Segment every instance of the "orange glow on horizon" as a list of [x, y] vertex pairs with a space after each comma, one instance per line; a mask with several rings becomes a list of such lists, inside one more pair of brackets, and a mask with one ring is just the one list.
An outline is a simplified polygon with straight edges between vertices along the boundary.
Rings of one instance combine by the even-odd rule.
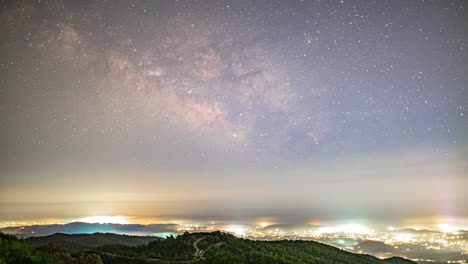
[[89, 216], [91, 217], [87, 217], [80, 219], [80, 222], [90, 223], [107, 224], [129, 224], [128, 217], [122, 216]]

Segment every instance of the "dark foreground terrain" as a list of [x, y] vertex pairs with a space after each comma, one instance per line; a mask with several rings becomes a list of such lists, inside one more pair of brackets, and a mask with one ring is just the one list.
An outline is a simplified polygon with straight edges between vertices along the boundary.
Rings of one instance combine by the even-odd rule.
[[[141, 246], [128, 246], [138, 242], [137, 237], [111, 234], [72, 235], [57, 234], [48, 237], [23, 240], [11, 235], [0, 234], [0, 264], [34, 264], [38, 263], [53, 264], [101, 264], [144, 264], [148, 263], [159, 264], [179, 264], [183, 263], [218, 264], [233, 264], [237, 263], [254, 264], [296, 264], [300, 263], [311, 264], [407, 264], [416, 263], [399, 257], [382, 260], [369, 255], [362, 255], [350, 253], [331, 246], [309, 241], [254, 241], [240, 238], [220, 232], [211, 233], [186, 233], [180, 236], [152, 240], [147, 237], [141, 240]], [[92, 241], [93, 248], [87, 243]]]
[[153, 241], [163, 239], [155, 236], [136, 236], [122, 235], [110, 233], [79, 234], [69, 234], [57, 233], [52, 235], [40, 237], [31, 237], [24, 239], [35, 248], [42, 247], [53, 244], [69, 252], [77, 252], [94, 249], [106, 245], [137, 246], [147, 244]]

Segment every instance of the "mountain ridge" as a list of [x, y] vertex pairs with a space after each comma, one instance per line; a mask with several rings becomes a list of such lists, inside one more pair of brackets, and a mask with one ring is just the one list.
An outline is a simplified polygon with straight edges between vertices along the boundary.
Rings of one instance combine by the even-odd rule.
[[139, 236], [97, 232], [92, 234], [74, 234], [56, 233], [51, 235], [38, 237], [29, 237], [24, 240], [34, 247], [46, 246], [49, 244], [53, 244], [60, 248], [71, 252], [75, 252], [84, 250], [88, 250], [102, 246], [109, 245], [137, 246], [147, 244], [153, 241], [163, 239], [156, 236]]
[[[416, 264], [412, 261], [397, 257], [382, 260], [370, 255], [355, 254], [332, 246], [313, 241], [291, 240], [262, 241], [245, 239], [217, 231], [209, 233], [185, 233], [176, 237], [169, 236], [165, 239], [151, 242], [147, 245], [134, 248], [101, 247], [92, 252], [101, 255], [104, 262], [114, 263], [123, 263], [130, 256], [134, 257], [132, 263], [184, 263], [216, 264], [233, 263], [256, 264], [295, 264], [299, 263], [310, 264], [330, 264], [334, 263], [349, 264]], [[144, 259], [152, 261], [147, 262]]]
[[[25, 239], [19, 239], [12, 235], [0, 234], [0, 263], [17, 264], [23, 263], [40, 264], [62, 263], [67, 264], [182, 264], [190, 263], [215, 264], [318, 264], [416, 264], [412, 261], [397, 257], [385, 259], [379, 259], [373, 256], [353, 253], [328, 245], [313, 241], [291, 240], [260, 241], [240, 238], [230, 234], [217, 231], [209, 233], [185, 233], [176, 237], [170, 236], [165, 239], [154, 237], [149, 237], [155, 240], [135, 246], [108, 243], [128, 240], [134, 242], [142, 237], [104, 233], [71, 235], [63, 234], [56, 234], [45, 237]], [[93, 245], [88, 244], [75, 250], [64, 250], [64, 245], [72, 240], [79, 241], [75, 245], [83, 246], [83, 241], [90, 241], [95, 240]], [[42, 244], [37, 243], [33, 248], [29, 241], [36, 243], [40, 238]], [[143, 236], [144, 240], [149, 238]]]

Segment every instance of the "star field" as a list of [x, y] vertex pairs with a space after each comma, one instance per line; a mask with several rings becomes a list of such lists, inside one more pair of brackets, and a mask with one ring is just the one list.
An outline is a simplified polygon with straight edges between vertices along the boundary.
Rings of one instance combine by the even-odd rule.
[[[379, 181], [395, 180], [397, 190], [399, 178], [420, 182], [421, 172], [436, 182], [450, 177], [456, 186], [467, 181], [466, 167], [468, 119], [468, 3], [463, 1], [97, 1], [2, 1], [0, 74], [2, 150], [2, 184], [12, 195], [27, 187], [43, 193], [51, 186], [68, 186], [81, 181], [94, 182], [112, 197], [128, 186], [132, 193], [146, 193], [142, 199], [174, 199], [164, 191], [156, 198], [148, 191], [137, 191], [142, 185], [155, 184], [167, 186], [167, 193], [184, 183], [210, 182], [218, 191], [231, 184], [233, 189], [226, 199], [232, 199], [236, 190], [252, 183], [274, 182], [259, 189], [246, 190], [248, 199], [254, 199], [257, 192], [270, 196], [279, 191], [277, 185], [286, 180], [284, 195], [289, 204], [297, 199], [295, 187], [344, 178], [343, 184], [354, 179], [367, 179], [363, 186]], [[462, 204], [468, 197], [454, 187], [448, 200]], [[363, 165], [354, 173], [355, 165], [340, 167], [335, 164], [351, 164], [363, 158]], [[424, 201], [434, 190], [430, 189], [413, 203]], [[105, 188], [105, 183], [119, 181], [118, 188]], [[81, 201], [82, 197], [71, 190], [72, 200]], [[299, 191], [301, 197], [307, 197], [307, 190]], [[450, 213], [468, 214], [451, 208]], [[402, 201], [390, 201], [395, 207]], [[353, 196], [352, 190], [342, 194]]]

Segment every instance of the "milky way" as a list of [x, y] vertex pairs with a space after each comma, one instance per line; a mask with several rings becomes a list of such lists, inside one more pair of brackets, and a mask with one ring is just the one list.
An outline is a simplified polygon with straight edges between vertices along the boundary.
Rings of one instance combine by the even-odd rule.
[[[467, 215], [468, 211], [461, 206], [468, 198], [460, 188], [467, 182], [468, 79], [468, 3], [463, 1], [95, 1], [3, 1], [1, 11], [1, 128], [2, 133], [1, 178], [4, 208], [13, 208], [10, 204], [37, 201], [48, 203], [54, 201], [81, 202], [148, 201], [187, 200], [223, 201], [209, 216], [244, 215], [242, 209], [253, 201], [274, 211], [259, 212], [266, 216], [284, 217], [283, 208], [302, 208], [299, 218], [336, 216], [344, 208], [362, 208], [384, 183], [388, 189], [379, 199], [398, 215], [413, 215], [400, 208], [405, 202], [417, 208], [415, 215]], [[182, 211], [189, 216], [198, 214], [175, 202], [174, 208], [152, 214], [177, 215]], [[23, 217], [24, 212], [10, 209], [7, 218]], [[125, 207], [109, 213], [140, 214]], [[386, 215], [377, 208], [369, 207], [367, 214]], [[318, 204], [328, 199], [330, 209]], [[282, 205], [277, 207], [274, 200], [282, 198]], [[422, 190], [414, 190], [419, 184], [426, 184]], [[351, 213], [352, 217], [361, 217], [360, 213]], [[82, 213], [91, 214], [87, 206]]]

